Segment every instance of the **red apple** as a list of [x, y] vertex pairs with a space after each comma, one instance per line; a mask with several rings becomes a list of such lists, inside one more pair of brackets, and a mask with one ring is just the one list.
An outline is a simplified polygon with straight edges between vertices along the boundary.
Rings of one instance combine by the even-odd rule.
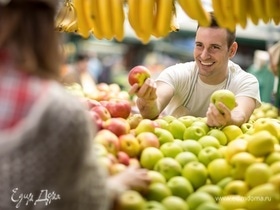
[[96, 128], [98, 131], [102, 129], [103, 125], [103, 120], [101, 118], [96, 112], [92, 111], [89, 110], [88, 112], [91, 120], [93, 124], [94, 129]]
[[119, 137], [121, 135], [128, 134], [130, 130], [130, 126], [127, 120], [123, 118], [117, 117], [119, 118], [111, 118], [105, 121], [103, 121], [103, 129], [105, 129], [109, 130], [113, 133]]
[[108, 152], [114, 154], [115, 156], [120, 149], [119, 139], [118, 136], [109, 130], [103, 129], [99, 131], [98, 131], [94, 139], [95, 142], [104, 145]]
[[93, 108], [93, 107], [100, 106], [101, 105], [99, 101], [92, 99], [87, 98], [87, 101], [86, 99], [88, 106], [88, 108], [89, 110]]
[[139, 142], [141, 147], [141, 151], [147, 147], [154, 147], [159, 148], [160, 146], [159, 140], [157, 136], [153, 133], [151, 132], [143, 132], [139, 134], [135, 137], [137, 138]]
[[126, 134], [119, 136], [120, 148], [120, 150], [128, 154], [130, 158], [136, 157], [138, 156], [141, 150], [140, 144], [136, 137], [132, 134], [128, 133], [129, 134]]
[[102, 103], [108, 110], [113, 118], [120, 117], [126, 119], [130, 116], [131, 110], [131, 102], [129, 100], [123, 99], [119, 99], [113, 98], [115, 99], [110, 99], [106, 104], [106, 102], [102, 102]]
[[111, 115], [107, 108], [101, 105], [100, 106], [96, 106], [92, 108], [91, 109], [90, 111], [96, 112], [104, 122], [106, 120], [112, 117], [111, 116]]
[[151, 73], [150, 73], [149, 69], [144, 66], [140, 65], [133, 67], [129, 72], [128, 77], [128, 81], [130, 85], [134, 85], [136, 82], [139, 86], [143, 85], [143, 84], [147, 78], [151, 77]]
[[118, 162], [123, 164], [127, 166], [128, 166], [130, 162], [130, 158], [128, 154], [122, 151], [119, 151], [117, 154], [117, 156]]

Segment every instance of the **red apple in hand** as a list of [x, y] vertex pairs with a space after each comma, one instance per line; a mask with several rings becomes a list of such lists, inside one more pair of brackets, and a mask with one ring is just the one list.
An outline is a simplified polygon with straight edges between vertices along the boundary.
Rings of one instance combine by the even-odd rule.
[[140, 86], [144, 83], [146, 79], [151, 77], [151, 73], [150, 73], [149, 69], [144, 66], [140, 65], [133, 67], [129, 72], [128, 77], [128, 81], [130, 85], [132, 85], [136, 83]]

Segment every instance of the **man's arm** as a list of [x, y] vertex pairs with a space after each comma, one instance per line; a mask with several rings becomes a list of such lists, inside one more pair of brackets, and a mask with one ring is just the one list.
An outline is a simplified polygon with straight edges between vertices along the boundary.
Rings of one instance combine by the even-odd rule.
[[220, 113], [213, 104], [210, 104], [209, 108], [206, 115], [207, 117], [207, 124], [210, 126], [218, 126], [216, 127], [223, 126], [233, 124], [238, 126], [242, 126], [241, 125], [249, 120], [253, 112], [256, 107], [256, 100], [252, 98], [248, 97], [240, 97], [236, 98], [237, 105], [231, 112], [224, 104], [220, 103], [219, 107], [223, 112], [223, 114]]
[[140, 88], [136, 86], [138, 85], [132, 87], [130, 93], [134, 93], [138, 96], [136, 103], [140, 113], [143, 117], [144, 118], [153, 119], [157, 118], [167, 105], [170, 101], [173, 96], [174, 91], [172, 87], [169, 85], [163, 82], [155, 82], [155, 81], [151, 79], [147, 79], [143, 85]]

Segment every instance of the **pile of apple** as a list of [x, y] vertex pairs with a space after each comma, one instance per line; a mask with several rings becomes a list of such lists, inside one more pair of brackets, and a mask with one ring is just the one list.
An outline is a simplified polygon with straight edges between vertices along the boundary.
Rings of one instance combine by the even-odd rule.
[[[151, 180], [148, 190], [134, 189], [123, 192], [118, 201], [116, 210], [280, 210], [280, 122], [279, 118], [269, 115], [257, 117], [239, 127], [234, 125], [229, 125], [222, 128], [209, 127], [206, 123], [206, 119], [192, 116], [184, 116], [177, 118], [170, 116], [162, 116], [155, 120], [143, 119], [141, 115], [132, 112], [131, 102], [128, 98], [108, 97], [107, 99], [97, 100], [86, 98], [81, 99], [86, 106], [93, 121], [97, 126], [98, 130], [93, 142], [97, 152], [100, 165], [106, 169], [111, 176], [118, 173], [133, 165], [147, 169]], [[138, 80], [136, 75], [142, 75], [136, 72], [130, 84]], [[146, 75], [140, 77], [142, 82], [149, 76], [146, 71]]]
[[255, 120], [261, 118], [276, 118], [280, 119], [280, 116], [278, 116], [278, 111], [277, 107], [270, 103], [264, 102], [266, 103], [262, 103], [260, 107], [254, 110], [253, 114], [252, 114], [250, 119], [253, 120]]

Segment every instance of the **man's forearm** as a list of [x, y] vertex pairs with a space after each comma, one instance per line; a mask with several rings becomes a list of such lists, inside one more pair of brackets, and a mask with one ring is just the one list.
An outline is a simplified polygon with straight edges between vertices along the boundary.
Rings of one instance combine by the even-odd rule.
[[138, 108], [140, 113], [141, 114], [143, 118], [154, 119], [158, 117], [160, 113], [159, 106], [158, 108], [157, 100], [146, 100], [139, 98], [138, 98], [136, 102]]

